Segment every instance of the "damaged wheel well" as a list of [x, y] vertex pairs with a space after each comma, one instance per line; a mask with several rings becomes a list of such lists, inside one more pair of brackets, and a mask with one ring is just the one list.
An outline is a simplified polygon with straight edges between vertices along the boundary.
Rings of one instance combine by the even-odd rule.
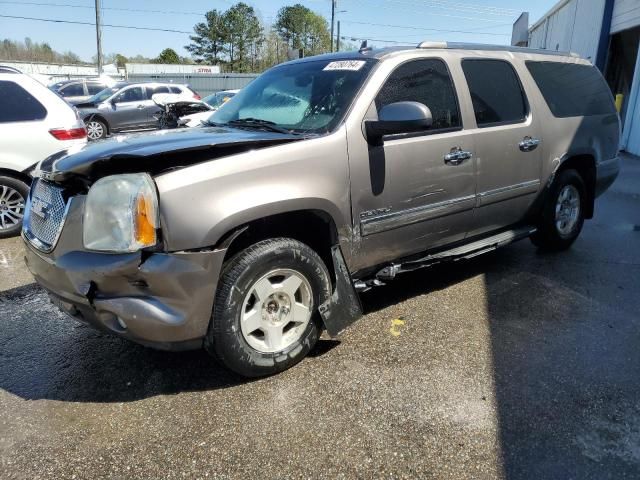
[[335, 223], [329, 214], [321, 210], [299, 210], [270, 216], [258, 219], [243, 225], [224, 236], [222, 242], [223, 244], [227, 238], [231, 241], [225, 256], [225, 261], [251, 245], [268, 238], [283, 237], [291, 238], [302, 242], [309, 246], [321, 257], [328, 269], [335, 285], [335, 275], [332, 258], [331, 247], [338, 243], [338, 235]]

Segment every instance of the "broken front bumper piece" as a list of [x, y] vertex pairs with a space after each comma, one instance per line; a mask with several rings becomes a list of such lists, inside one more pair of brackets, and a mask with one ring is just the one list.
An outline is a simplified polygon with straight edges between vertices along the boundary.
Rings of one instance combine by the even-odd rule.
[[217, 281], [226, 250], [222, 249], [201, 252], [109, 254], [85, 251], [81, 245], [82, 233], [79, 228], [83, 223], [74, 217], [81, 214], [83, 202], [73, 201], [56, 247], [49, 255], [39, 251], [25, 239], [26, 264], [38, 283], [47, 290], [54, 304], [76, 319], [104, 331], [108, 331], [133, 341], [156, 348], [172, 350], [199, 348], [206, 333], [211, 316]]

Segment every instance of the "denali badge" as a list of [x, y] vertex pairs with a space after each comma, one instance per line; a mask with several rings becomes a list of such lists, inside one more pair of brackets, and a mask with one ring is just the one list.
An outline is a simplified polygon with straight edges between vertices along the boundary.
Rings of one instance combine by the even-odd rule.
[[48, 215], [47, 211], [51, 208], [50, 204], [36, 197], [33, 197], [31, 203], [31, 211], [35, 214], [44, 219], [46, 219]]

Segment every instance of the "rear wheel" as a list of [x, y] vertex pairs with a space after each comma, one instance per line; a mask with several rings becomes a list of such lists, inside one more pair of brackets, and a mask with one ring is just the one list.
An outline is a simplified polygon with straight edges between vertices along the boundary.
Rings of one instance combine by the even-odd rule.
[[532, 242], [541, 249], [558, 251], [569, 248], [580, 234], [584, 223], [584, 214], [586, 202], [586, 189], [582, 177], [574, 170], [564, 170], [558, 174], [551, 188], [550, 194], [546, 200], [536, 233], [531, 238]]
[[29, 190], [29, 186], [22, 181], [12, 177], [4, 176], [0, 176], [0, 238], [6, 238], [18, 235], [21, 230], [26, 200]]
[[321, 333], [321, 322], [317, 308], [330, 296], [330, 281], [327, 268], [316, 252], [301, 242], [285, 238], [277, 238], [259, 242], [237, 254], [226, 263], [219, 282], [211, 323], [205, 342], [206, 349], [226, 367], [244, 376], [255, 377], [273, 374], [289, 368], [299, 362], [314, 347]]
[[89, 140], [99, 140], [105, 138], [107, 135], [107, 127], [105, 123], [100, 120], [90, 118], [85, 120], [85, 124], [87, 131], [87, 136]]

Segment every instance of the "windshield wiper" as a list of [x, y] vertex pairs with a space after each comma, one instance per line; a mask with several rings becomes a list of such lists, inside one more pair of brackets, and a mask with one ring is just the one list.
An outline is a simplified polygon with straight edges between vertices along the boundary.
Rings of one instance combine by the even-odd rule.
[[250, 118], [245, 118], [234, 120], [229, 121], [226, 125], [237, 127], [245, 127], [261, 129], [279, 133], [288, 134], [295, 134], [292, 131], [282, 127], [277, 126], [276, 122], [272, 122], [267, 120], [253, 118], [249, 117]]
[[213, 122], [212, 121], [205, 119], [203, 119], [199, 121], [204, 125], [207, 126], [218, 127], [222, 127], [226, 124]]

